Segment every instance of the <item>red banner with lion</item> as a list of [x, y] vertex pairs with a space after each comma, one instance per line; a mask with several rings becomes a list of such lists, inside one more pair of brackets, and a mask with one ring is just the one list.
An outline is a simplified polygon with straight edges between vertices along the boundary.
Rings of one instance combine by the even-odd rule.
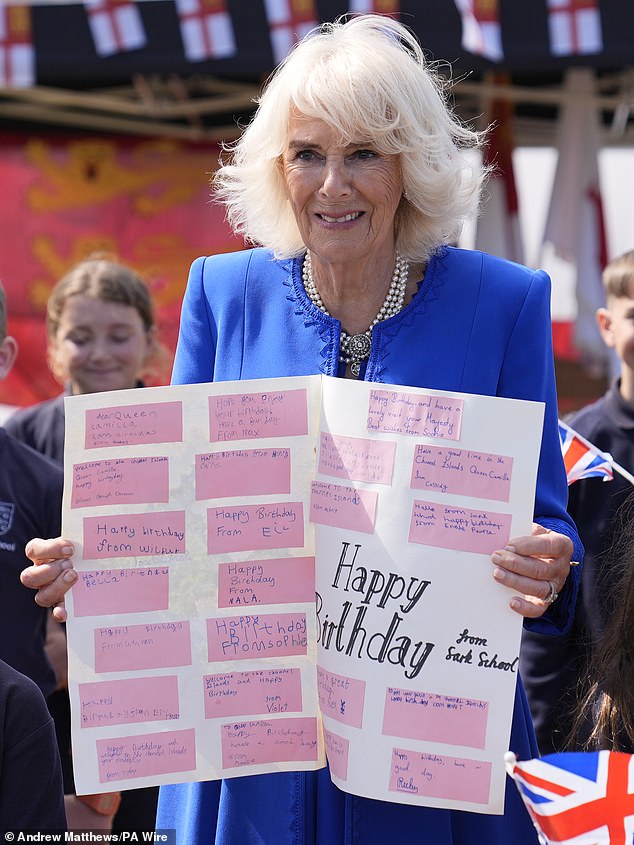
[[[9, 332], [19, 341], [19, 354], [12, 372], [0, 385], [0, 404], [28, 405], [60, 393], [61, 387], [50, 374], [46, 362], [45, 306], [51, 288], [73, 265], [94, 252], [106, 252], [135, 270], [147, 281], [156, 305], [160, 340], [171, 357], [175, 347], [181, 303], [190, 263], [198, 256], [242, 248], [225, 221], [223, 208], [211, 202], [210, 179], [218, 161], [219, 147], [211, 145], [193, 145], [170, 140], [126, 139], [103, 137], [64, 138], [53, 135], [23, 135], [5, 134], [0, 137], [0, 183], [4, 192], [0, 209], [0, 278], [8, 296]], [[155, 384], [168, 380], [170, 360], [157, 376]]]

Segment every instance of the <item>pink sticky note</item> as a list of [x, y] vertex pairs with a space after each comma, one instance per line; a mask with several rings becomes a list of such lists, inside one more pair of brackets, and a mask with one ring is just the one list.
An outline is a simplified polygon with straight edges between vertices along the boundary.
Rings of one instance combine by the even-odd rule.
[[257, 614], [207, 619], [208, 661], [219, 661], [307, 654], [307, 637], [306, 614], [302, 612], [275, 614]]
[[281, 604], [301, 602], [313, 602], [315, 598], [315, 557], [289, 558], [254, 560], [237, 563], [221, 563], [218, 567], [218, 607], [235, 607], [265, 604]]
[[336, 435], [322, 432], [320, 436], [319, 472], [326, 475], [350, 479], [354, 481], [363, 481], [391, 485], [396, 447], [396, 442]]
[[181, 442], [183, 438], [182, 431], [182, 403], [178, 401], [87, 409], [85, 419], [85, 449], [173, 442]]
[[317, 675], [318, 692], [320, 708], [322, 713], [342, 723], [358, 728], [362, 728], [365, 697], [365, 681], [344, 676], [330, 672], [318, 666]]
[[389, 788], [393, 792], [426, 797], [462, 801], [478, 804], [487, 804], [489, 800], [491, 773], [491, 762], [444, 756], [393, 748]]
[[141, 458], [121, 458], [76, 464], [73, 467], [71, 509], [91, 506], [169, 502], [169, 462], [167, 457], [143, 457]]
[[186, 729], [96, 740], [96, 748], [100, 782], [103, 783], [196, 770], [196, 762], [195, 729]]
[[497, 549], [504, 547], [510, 537], [511, 515], [439, 504], [435, 502], [414, 500], [408, 541], [435, 547], [485, 554], [490, 554]]
[[267, 715], [284, 712], [302, 712], [301, 673], [299, 669], [289, 668], [282, 668], [209, 675], [203, 675], [205, 718], [230, 717], [238, 717], [250, 715]]
[[374, 533], [374, 527], [378, 494], [368, 490], [359, 490], [346, 486], [313, 481], [311, 487], [310, 516], [311, 522], [335, 527], [350, 529], [366, 533]]
[[344, 737], [338, 735], [324, 728], [324, 735], [325, 745], [329, 768], [332, 774], [341, 780], [347, 780], [348, 772], [349, 740]]
[[118, 614], [168, 609], [169, 605], [169, 571], [167, 567], [142, 567], [144, 568], [85, 571], [78, 571], [78, 578], [73, 588], [73, 609], [76, 616], [85, 616], [107, 614]]
[[305, 389], [216, 396], [209, 397], [210, 430], [210, 442], [220, 442], [277, 437], [299, 436], [308, 434], [307, 394]]
[[196, 455], [196, 500], [228, 497], [285, 494], [290, 494], [290, 473], [291, 467], [290, 450], [286, 448], [280, 449], [255, 449], [228, 451]]
[[80, 683], [78, 687], [80, 704], [80, 724], [82, 728], [88, 728], [120, 724], [179, 719], [178, 681], [176, 676], [156, 676], [87, 683]]
[[103, 628], [96, 628], [94, 632], [95, 654], [95, 671], [99, 673], [107, 672], [130, 671], [191, 665], [190, 623], [186, 621], [175, 621]]
[[185, 511], [174, 511], [172, 512], [161, 512], [109, 515], [88, 517], [83, 520], [84, 536], [83, 556], [85, 560], [127, 557], [159, 556], [185, 553]]
[[304, 527], [303, 504], [299, 502], [276, 502], [267, 504], [241, 505], [232, 506], [227, 504], [207, 509], [208, 553], [213, 554], [254, 550], [303, 547], [304, 543]]
[[478, 748], [485, 748], [489, 703], [484, 701], [388, 687], [386, 691], [384, 713], [383, 734], [427, 741]]
[[464, 399], [429, 394], [421, 394], [374, 389], [370, 392], [367, 422], [368, 430], [456, 440], [460, 440], [460, 436]]
[[510, 487], [512, 472], [513, 459], [509, 457], [442, 446], [419, 444], [415, 450], [411, 478], [411, 487], [432, 492], [453, 493], [508, 502], [510, 497]]
[[317, 757], [317, 720], [311, 717], [299, 717], [295, 718], [283, 718], [272, 720], [250, 721], [221, 725], [222, 764], [224, 768], [231, 768], [270, 763], [295, 761], [315, 761]]

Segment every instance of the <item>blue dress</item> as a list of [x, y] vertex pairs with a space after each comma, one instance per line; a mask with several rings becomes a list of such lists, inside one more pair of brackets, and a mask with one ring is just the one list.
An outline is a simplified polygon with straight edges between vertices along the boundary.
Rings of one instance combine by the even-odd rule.
[[[443, 247], [430, 261], [418, 293], [401, 313], [374, 327], [372, 349], [364, 375], [369, 381], [546, 402], [546, 409], [535, 504], [534, 521], [573, 538], [576, 560], [583, 554], [576, 530], [566, 511], [567, 484], [560, 451], [550, 322], [550, 283], [546, 274], [477, 252]], [[161, 787], [156, 829], [177, 829], [177, 845], [401, 845], [404, 841], [413, 845], [537, 845], [537, 836], [513, 782], [507, 779], [505, 813], [501, 816], [426, 808], [377, 801], [346, 794], [332, 784], [327, 768], [317, 772], [272, 774]], [[183, 303], [180, 332], [173, 375], [174, 384], [319, 374], [337, 375], [340, 323], [313, 306], [303, 290], [300, 259], [275, 260], [267, 250], [257, 249], [195, 260]], [[518, 678], [509, 748], [522, 760], [539, 754], [523, 685]], [[575, 566], [558, 600], [542, 618], [524, 623], [546, 633], [562, 633], [571, 623], [580, 574]]]

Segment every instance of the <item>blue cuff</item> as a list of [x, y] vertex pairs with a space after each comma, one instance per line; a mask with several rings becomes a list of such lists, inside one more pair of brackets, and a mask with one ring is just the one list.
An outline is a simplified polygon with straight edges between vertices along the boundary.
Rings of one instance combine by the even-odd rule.
[[572, 560], [579, 561], [580, 565], [570, 567], [570, 571], [556, 601], [549, 606], [543, 615], [536, 619], [524, 618], [524, 626], [528, 630], [550, 635], [560, 635], [568, 632], [572, 624], [581, 579], [584, 550], [577, 533], [571, 525], [560, 520], [542, 518], [534, 520], [546, 528], [568, 536], [572, 540], [574, 548]]

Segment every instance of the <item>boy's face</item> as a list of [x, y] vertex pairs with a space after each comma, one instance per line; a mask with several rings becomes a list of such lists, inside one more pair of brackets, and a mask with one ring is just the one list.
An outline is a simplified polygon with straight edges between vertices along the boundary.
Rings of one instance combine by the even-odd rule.
[[597, 313], [597, 320], [602, 337], [607, 346], [615, 351], [622, 364], [622, 368], [626, 368], [634, 375], [634, 299], [629, 296], [609, 296], [606, 308], [600, 308]]

